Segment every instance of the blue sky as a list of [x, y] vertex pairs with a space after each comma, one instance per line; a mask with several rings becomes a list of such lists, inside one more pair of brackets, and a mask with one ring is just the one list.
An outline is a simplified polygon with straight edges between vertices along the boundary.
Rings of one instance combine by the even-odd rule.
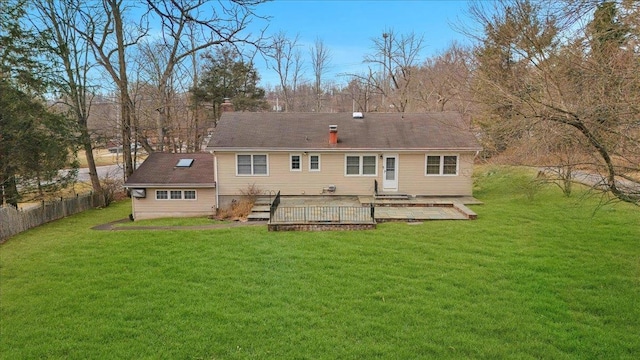
[[[457, 24], [464, 18], [467, 7], [467, 1], [446, 0], [383, 1], [361, 0], [333, 1], [277, 0], [272, 2], [258, 5], [256, 13], [271, 17], [267, 34], [273, 34], [283, 30], [292, 38], [299, 33], [299, 43], [306, 66], [306, 78], [312, 79], [309, 51], [317, 38], [321, 39], [332, 54], [329, 72], [326, 77], [334, 79], [339, 82], [345, 82], [345, 78], [334, 77], [338, 73], [358, 73], [367, 68], [362, 63], [365, 54], [374, 54], [372, 38], [381, 37], [384, 30], [393, 30], [396, 35], [414, 33], [424, 36], [425, 49], [423, 58], [440, 52], [453, 42], [468, 43], [465, 36], [455, 31], [452, 25]], [[273, 70], [266, 69], [261, 59], [256, 59], [256, 66], [261, 74], [263, 86], [278, 84], [277, 76]]]

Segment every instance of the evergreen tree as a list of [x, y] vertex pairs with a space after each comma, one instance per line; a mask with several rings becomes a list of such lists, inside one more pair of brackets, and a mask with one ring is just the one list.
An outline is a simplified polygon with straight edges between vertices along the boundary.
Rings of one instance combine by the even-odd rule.
[[216, 51], [215, 55], [206, 55], [207, 62], [203, 71], [200, 82], [192, 91], [192, 96], [200, 103], [209, 103], [213, 105], [213, 111], [214, 121], [218, 120], [221, 114], [221, 105], [226, 97], [233, 101], [234, 111], [259, 111], [267, 109], [267, 103], [265, 99], [265, 91], [256, 85], [260, 78], [252, 63], [244, 61], [234, 48], [222, 47]]
[[598, 5], [594, 13], [593, 19], [590, 23], [588, 28], [590, 35], [590, 40], [592, 55], [600, 57], [608, 57], [624, 44], [625, 40], [630, 29], [618, 21], [618, 10], [615, 2], [609, 1], [604, 1]]
[[76, 141], [75, 132], [67, 119], [48, 110], [42, 96], [53, 83], [54, 77], [47, 71], [46, 60], [46, 34], [29, 31], [21, 26], [21, 20], [25, 13], [25, 5], [23, 1], [0, 0], [0, 24], [0, 70], [0, 204], [8, 203], [16, 207], [20, 197], [19, 189], [24, 192], [35, 185], [41, 194], [44, 192], [43, 184], [59, 185], [64, 183], [75, 175], [74, 170], [61, 176], [59, 170], [69, 165]]

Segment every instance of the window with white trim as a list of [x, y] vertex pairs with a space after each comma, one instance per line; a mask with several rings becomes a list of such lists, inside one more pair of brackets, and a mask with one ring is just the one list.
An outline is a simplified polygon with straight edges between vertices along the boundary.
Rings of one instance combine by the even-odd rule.
[[237, 154], [236, 159], [236, 175], [250, 176], [255, 175], [268, 175], [268, 158], [266, 154]]
[[443, 156], [443, 175], [457, 175], [457, 166], [458, 162], [457, 160], [457, 156]]
[[426, 176], [435, 175], [458, 175], [458, 156], [454, 155], [426, 155]]
[[196, 200], [196, 190], [156, 190], [155, 195], [156, 193], [156, 200]]
[[309, 157], [309, 171], [320, 171], [321, 167], [320, 166], [320, 155], [318, 154], [310, 154]]
[[376, 175], [377, 156], [362, 156], [362, 175]]
[[348, 176], [377, 176], [377, 155], [347, 155], [345, 158], [345, 174]]
[[300, 154], [290, 154], [290, 171], [302, 171], [302, 158]]

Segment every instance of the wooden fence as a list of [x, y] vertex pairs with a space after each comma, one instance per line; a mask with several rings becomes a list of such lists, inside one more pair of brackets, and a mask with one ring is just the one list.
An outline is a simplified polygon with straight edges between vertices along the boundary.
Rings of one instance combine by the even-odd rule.
[[42, 224], [97, 207], [104, 206], [104, 198], [96, 194], [89, 193], [69, 198], [62, 198], [55, 201], [41, 202], [37, 207], [33, 207], [25, 210], [19, 210], [9, 206], [0, 206], [0, 243], [12, 236]]

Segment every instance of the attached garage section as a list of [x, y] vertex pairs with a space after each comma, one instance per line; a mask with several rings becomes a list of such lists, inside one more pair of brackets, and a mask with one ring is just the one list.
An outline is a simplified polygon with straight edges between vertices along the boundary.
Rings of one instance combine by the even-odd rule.
[[144, 162], [129, 178], [124, 186], [130, 190], [132, 201], [132, 215], [135, 220], [169, 217], [186, 217], [209, 216], [215, 215], [216, 207], [216, 185], [214, 178], [213, 156], [209, 153], [175, 154], [162, 153], [152, 153]]
[[131, 189], [132, 201], [132, 214], [135, 220], [169, 217], [186, 217], [209, 216], [215, 215], [215, 188], [188, 188], [182, 189], [171, 187], [169, 188], [139, 188]]

